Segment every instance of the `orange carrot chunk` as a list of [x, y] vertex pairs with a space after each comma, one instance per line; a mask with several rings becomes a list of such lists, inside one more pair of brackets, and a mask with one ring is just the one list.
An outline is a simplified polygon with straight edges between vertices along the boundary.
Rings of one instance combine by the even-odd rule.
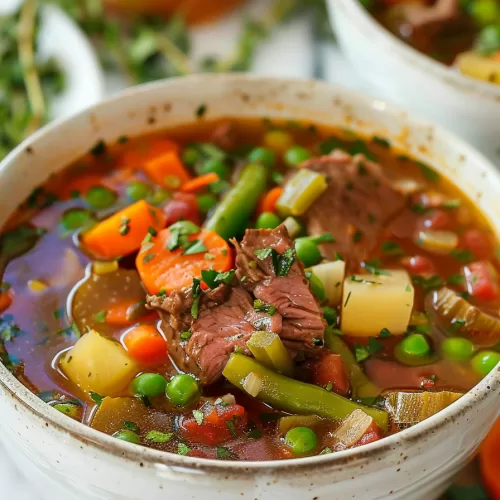
[[492, 499], [500, 499], [500, 478], [499, 474], [500, 468], [500, 455], [498, 451], [500, 448], [500, 419], [498, 419], [492, 430], [490, 432], [483, 443], [480, 449], [480, 462], [481, 470], [484, 482], [488, 490], [491, 495]]
[[[202, 231], [197, 234], [193, 234], [188, 237], [189, 241], [195, 243], [189, 250], [178, 248], [172, 251], [167, 248], [172, 236], [168, 228], [159, 233], [157, 237], [153, 239], [153, 245], [149, 244], [144, 246], [139, 253], [136, 260], [136, 266], [142, 280], [148, 292], [155, 295], [162, 290], [168, 293], [191, 286], [194, 278], [201, 278], [201, 271], [212, 269], [222, 273], [232, 269], [232, 257], [231, 250], [227, 242], [216, 233], [212, 231]], [[184, 254], [198, 248], [200, 252]]]
[[191, 176], [184, 166], [178, 153], [173, 151], [171, 151], [143, 163], [142, 167], [144, 171], [155, 183], [172, 190], [177, 190], [186, 183], [191, 180]]
[[275, 187], [269, 191], [262, 197], [260, 201], [257, 209], [257, 213], [260, 214], [266, 212], [276, 213], [276, 204], [278, 200], [281, 196], [283, 192], [283, 188], [279, 187]]
[[125, 334], [123, 341], [127, 350], [131, 357], [140, 363], [145, 364], [160, 364], [166, 362], [168, 355], [168, 349], [167, 342], [158, 331], [154, 325], [141, 325], [132, 329]]
[[131, 205], [102, 221], [91, 229], [83, 234], [82, 241], [85, 247], [98, 257], [111, 259], [130, 254], [138, 250], [148, 232], [154, 234], [165, 226], [165, 217], [162, 211], [141, 200]]
[[180, 151], [180, 146], [176, 143], [166, 138], [154, 137], [144, 137], [130, 142], [123, 147], [124, 149], [119, 159], [118, 163], [120, 167], [136, 169], [142, 167], [145, 162], [152, 160], [166, 153], [170, 152], [179, 153]]
[[219, 180], [219, 176], [214, 172], [199, 176], [183, 184], [180, 190], [185, 193], [190, 193], [199, 191], [206, 187], [210, 184]]

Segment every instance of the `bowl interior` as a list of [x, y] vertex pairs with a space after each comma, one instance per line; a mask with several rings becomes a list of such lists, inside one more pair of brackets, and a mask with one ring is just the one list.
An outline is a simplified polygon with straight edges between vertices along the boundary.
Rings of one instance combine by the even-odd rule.
[[[0, 197], [0, 224], [4, 223], [13, 210], [25, 199], [34, 188], [45, 181], [48, 177], [85, 153], [99, 140], [112, 141], [123, 135], [134, 136], [202, 119], [207, 120], [225, 117], [266, 117], [274, 119], [290, 119], [346, 128], [365, 136], [377, 135], [388, 138], [394, 146], [432, 165], [444, 176], [450, 179], [482, 209], [498, 236], [500, 232], [500, 205], [497, 200], [500, 189], [500, 175], [485, 158], [458, 138], [424, 121], [408, 117], [406, 112], [380, 101], [320, 82], [263, 78], [238, 75], [222, 76], [198, 76], [153, 84], [132, 89], [68, 120], [56, 122], [38, 132], [15, 150], [0, 165], [0, 193], [9, 193]], [[126, 445], [69, 419], [44, 403], [31, 393], [0, 364], [0, 382], [38, 414], [62, 428], [111, 447], [127, 449]], [[487, 397], [486, 385], [490, 383], [494, 398], [500, 382], [498, 369], [477, 386], [475, 396]], [[462, 411], [473, 403], [473, 397], [471, 392], [442, 413], [449, 416], [455, 411]], [[415, 434], [425, 427], [435, 424], [444, 418], [439, 414], [403, 433]], [[160, 462], [165, 453], [145, 449], [142, 455]], [[391, 442], [393, 436], [368, 446], [381, 449]], [[356, 449], [334, 455], [339, 457], [355, 455]], [[206, 111], [201, 119], [198, 115], [199, 106], [206, 106]], [[316, 457], [320, 460], [335, 460], [328, 457]], [[187, 457], [176, 457], [180, 461]]]

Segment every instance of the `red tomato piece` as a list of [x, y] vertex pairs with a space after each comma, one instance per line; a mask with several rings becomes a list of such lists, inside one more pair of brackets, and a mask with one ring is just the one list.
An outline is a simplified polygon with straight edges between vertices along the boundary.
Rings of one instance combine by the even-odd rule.
[[377, 441], [383, 437], [382, 431], [375, 422], [373, 422], [358, 442], [356, 443], [355, 447], [365, 445]]
[[189, 193], [181, 193], [179, 192], [174, 194], [172, 199], [164, 206], [164, 212], [166, 219], [166, 225], [167, 227], [180, 220], [189, 220], [196, 224], [200, 225], [200, 218], [196, 196]]
[[435, 209], [421, 219], [419, 224], [422, 229], [433, 229], [435, 230], [440, 229], [444, 229], [450, 226], [451, 220], [450, 216], [446, 211]]
[[181, 416], [178, 423], [180, 431], [183, 437], [190, 442], [212, 446], [218, 445], [240, 436], [244, 431], [247, 421], [247, 414], [245, 408], [236, 404], [226, 406], [218, 405], [206, 405], [199, 410], [203, 413], [203, 420], [199, 424], [194, 416]]
[[499, 293], [498, 278], [494, 268], [490, 262], [484, 261], [480, 261], [471, 263], [464, 268], [464, 273], [467, 285], [468, 292], [474, 297], [483, 300], [493, 300], [497, 298]]
[[493, 250], [493, 245], [490, 236], [482, 230], [472, 229], [467, 231], [462, 235], [459, 247], [464, 248], [471, 251], [477, 259], [487, 259], [491, 257]]
[[348, 393], [349, 387], [348, 379], [344, 370], [342, 359], [340, 355], [336, 354], [327, 354], [314, 363], [313, 368], [313, 378], [315, 383], [323, 387], [331, 386], [333, 391], [344, 396]]
[[402, 260], [402, 264], [409, 270], [410, 274], [422, 276], [435, 274], [435, 267], [432, 261], [428, 257], [418, 255], [403, 259]]

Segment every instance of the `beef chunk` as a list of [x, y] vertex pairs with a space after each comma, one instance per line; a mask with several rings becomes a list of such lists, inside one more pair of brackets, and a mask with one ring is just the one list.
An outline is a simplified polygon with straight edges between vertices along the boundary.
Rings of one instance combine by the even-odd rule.
[[378, 164], [367, 160], [365, 156], [360, 154], [353, 157], [343, 151], [337, 150], [330, 155], [310, 159], [304, 163], [302, 167], [324, 174], [328, 182], [328, 188], [313, 204], [304, 217], [308, 233], [316, 236], [329, 231], [336, 239], [336, 243], [326, 243], [322, 245], [322, 253], [332, 260], [336, 252], [340, 253], [348, 263], [351, 269], [356, 269], [361, 261], [366, 259], [375, 248], [382, 231], [387, 225], [405, 206], [406, 198], [393, 187]]
[[[325, 325], [319, 305], [312, 294], [301, 263], [294, 257], [294, 245], [284, 224], [273, 230], [247, 230], [244, 239], [240, 242], [232, 241], [236, 248], [236, 258], [237, 276], [245, 288], [253, 293], [255, 297], [265, 303], [275, 306], [282, 319], [282, 327], [280, 336], [287, 346], [296, 350], [314, 350], [323, 343]], [[291, 253], [293, 262], [288, 272], [277, 277], [272, 254], [265, 256], [258, 250], [267, 250], [276, 252], [274, 256], [284, 255], [287, 251]]]
[[[183, 292], [175, 291], [167, 297], [148, 297], [148, 306], [159, 310], [162, 320], [162, 328], [166, 336], [171, 357], [179, 369], [197, 376], [203, 385], [211, 384], [219, 378], [230, 355], [236, 348], [248, 354], [246, 342], [255, 330], [262, 329], [279, 333], [282, 326], [281, 316], [277, 313], [270, 315], [264, 312], [255, 311], [251, 295], [244, 288], [221, 285], [219, 287], [200, 296], [198, 318], [194, 319], [190, 311], [194, 301], [190, 290]], [[188, 340], [182, 340], [181, 333], [190, 331], [191, 335]]]

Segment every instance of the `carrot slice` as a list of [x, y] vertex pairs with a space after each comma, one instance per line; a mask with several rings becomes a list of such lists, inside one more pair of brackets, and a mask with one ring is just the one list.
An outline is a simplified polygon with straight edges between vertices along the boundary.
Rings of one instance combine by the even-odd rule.
[[124, 335], [123, 341], [131, 357], [140, 363], [147, 364], [161, 364], [167, 360], [168, 352], [167, 342], [159, 332], [154, 325], [141, 325], [132, 329]]
[[156, 183], [169, 189], [177, 190], [178, 189], [187, 182], [191, 180], [191, 176], [184, 166], [178, 153], [173, 151], [170, 151], [159, 156], [151, 160], [144, 162], [142, 167], [145, 173]]
[[480, 462], [481, 470], [484, 482], [493, 499], [500, 499], [500, 477], [499, 473], [500, 469], [500, 455], [498, 451], [500, 448], [500, 418], [490, 432], [483, 443], [480, 450]]
[[139, 322], [146, 322], [153, 321], [158, 315], [154, 312], [146, 312], [139, 317], [132, 319], [129, 316], [129, 307], [137, 305], [137, 300], [129, 300], [106, 308], [106, 323], [112, 326], [121, 327], [131, 326]]
[[262, 197], [260, 201], [257, 209], [257, 213], [260, 214], [265, 212], [269, 212], [276, 213], [276, 205], [278, 200], [281, 196], [283, 192], [283, 188], [279, 187], [275, 187], [269, 191]]
[[203, 175], [199, 176], [183, 184], [180, 190], [185, 193], [190, 193], [199, 191], [206, 187], [210, 184], [219, 180], [219, 176], [215, 173], [210, 173]]
[[161, 210], [150, 205], [143, 200], [141, 200], [116, 213], [110, 217], [102, 221], [91, 229], [83, 234], [82, 239], [83, 244], [95, 255], [106, 259], [110, 259], [136, 252], [140, 247], [142, 241], [149, 232], [155, 232], [161, 230], [165, 225], [165, 216]]
[[9, 308], [12, 303], [12, 297], [8, 290], [0, 293], [0, 314], [4, 311]]
[[134, 169], [141, 168], [145, 162], [152, 160], [166, 153], [170, 152], [179, 153], [180, 151], [180, 146], [176, 143], [168, 139], [159, 137], [144, 137], [146, 138], [137, 139], [124, 146], [124, 150], [119, 159], [118, 163], [121, 167]]
[[159, 233], [157, 237], [153, 239], [153, 245], [145, 245], [138, 254], [136, 261], [136, 267], [147, 290], [151, 294], [157, 294], [162, 290], [168, 293], [191, 286], [194, 278], [201, 278], [201, 271], [211, 269], [221, 272], [229, 271], [232, 267], [232, 259], [231, 250], [227, 242], [216, 233], [212, 231], [205, 231], [189, 236], [190, 241], [198, 240], [207, 249], [191, 255], [183, 255], [185, 250], [181, 248], [172, 251], [168, 250], [167, 245], [171, 236], [169, 229], [165, 229]]

